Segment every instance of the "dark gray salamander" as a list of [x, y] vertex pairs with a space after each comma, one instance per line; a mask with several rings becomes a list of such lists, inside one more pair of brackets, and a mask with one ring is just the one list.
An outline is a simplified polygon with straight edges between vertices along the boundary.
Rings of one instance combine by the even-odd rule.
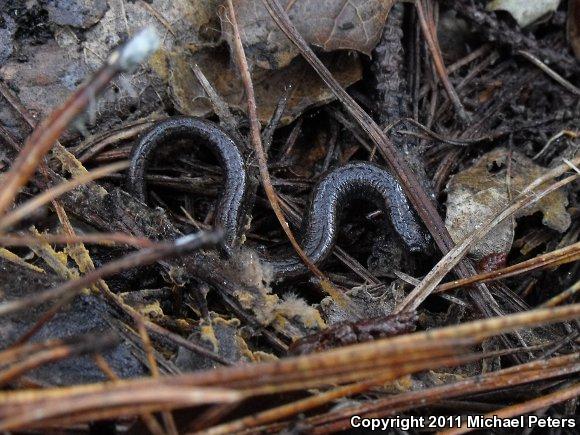
[[223, 129], [214, 123], [200, 118], [186, 117], [173, 117], [156, 123], [131, 149], [127, 188], [132, 194], [143, 202], [147, 201], [147, 193], [145, 176], [149, 162], [155, 150], [162, 146], [170, 147], [178, 141], [184, 139], [204, 145], [215, 157], [224, 171], [224, 178], [225, 182], [216, 209], [214, 221], [216, 226], [222, 230], [224, 235], [224, 245], [229, 248], [234, 247], [244, 223], [248, 204], [248, 179], [246, 173], [244, 159], [235, 142]]
[[[320, 264], [330, 255], [336, 241], [342, 212], [353, 200], [369, 201], [389, 215], [394, 228], [411, 251], [419, 251], [427, 247], [427, 237], [421, 228], [401, 187], [388, 171], [374, 164], [366, 162], [354, 162], [329, 172], [320, 180], [313, 190], [302, 226], [301, 245], [308, 256], [316, 264]], [[136, 143], [132, 150], [127, 187], [139, 199], [146, 201], [145, 175], [148, 161], [157, 146], [169, 146], [178, 139], [188, 139], [200, 141], [216, 156], [225, 173], [225, 184], [216, 209], [214, 225], [224, 231], [225, 245], [232, 250], [240, 238], [246, 213], [249, 207], [248, 182], [243, 156], [234, 140], [217, 125], [207, 120], [185, 117], [175, 117], [158, 123]], [[263, 263], [271, 267], [277, 280], [302, 275], [308, 271], [295, 253], [281, 258], [264, 258]]]

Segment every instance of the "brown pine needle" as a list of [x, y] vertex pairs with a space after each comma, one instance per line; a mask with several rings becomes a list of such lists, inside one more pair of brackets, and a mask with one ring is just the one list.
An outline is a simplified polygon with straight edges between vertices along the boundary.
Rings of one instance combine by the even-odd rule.
[[9, 213], [0, 218], [0, 231], [4, 230], [8, 227], [15, 224], [21, 220], [24, 219], [38, 208], [81, 185], [86, 184], [97, 179], [104, 177], [112, 173], [120, 171], [128, 167], [128, 162], [123, 161], [115, 163], [95, 169], [71, 180], [64, 182], [49, 189], [31, 199]]
[[462, 279], [439, 285], [433, 293], [444, 292], [461, 287], [464, 287], [477, 282], [486, 282], [511, 277], [516, 275], [543, 268], [557, 266], [576, 261], [580, 259], [580, 241], [569, 246], [547, 253], [517, 264], [496, 270], [476, 275], [470, 278]]
[[74, 280], [67, 281], [63, 284], [40, 293], [16, 300], [0, 303], [0, 316], [36, 306], [50, 300], [75, 293], [104, 277], [110, 276], [128, 268], [154, 263], [162, 258], [166, 258], [195, 250], [218, 243], [221, 237], [218, 233], [204, 232], [185, 236], [174, 241], [157, 243], [152, 247], [127, 255], [118, 260], [112, 261]]
[[309, 418], [303, 423], [314, 426], [314, 432], [335, 431], [348, 429], [351, 415], [359, 415], [369, 418], [398, 414], [410, 409], [432, 405], [444, 400], [505, 388], [512, 388], [521, 385], [556, 378], [564, 375], [577, 373], [580, 369], [579, 359], [580, 355], [575, 354], [557, 357], [546, 360], [538, 360], [493, 372], [475, 376], [455, 382], [416, 391], [411, 391], [362, 404], [350, 406], [345, 408]]
[[308, 268], [316, 277], [320, 279], [322, 288], [338, 303], [347, 308], [351, 305], [349, 300], [346, 295], [336, 290], [335, 288], [319, 269], [315, 266], [302, 249], [294, 236], [287, 222], [281, 209], [278, 197], [272, 185], [271, 180], [267, 166], [267, 161], [262, 143], [253, 86], [246, 57], [244, 51], [232, 1], [227, 1], [229, 11], [228, 15], [233, 29], [235, 53], [239, 69], [246, 94], [248, 110], [248, 114], [250, 122], [250, 136], [257, 160], [263, 187], [273, 210], [284, 232], [288, 238], [292, 246], [300, 258]]
[[417, 0], [415, 4], [420, 25], [432, 56], [433, 62], [438, 75], [449, 98], [452, 103], [459, 118], [464, 124], [468, 124], [470, 119], [449, 79], [440, 48], [436, 38], [436, 27], [432, 17], [427, 18], [423, 7], [422, 0]]
[[137, 248], [153, 247], [154, 242], [144, 237], [137, 237], [122, 233], [95, 233], [93, 234], [70, 235], [66, 234], [41, 234], [35, 235], [24, 234], [15, 236], [13, 235], [0, 235], [0, 245], [5, 246], [39, 246], [46, 243], [55, 245], [81, 243], [109, 246], [120, 245], [125, 245]]
[[555, 296], [542, 304], [541, 303], [541, 307], [554, 307], [561, 304], [561, 303], [570, 298], [575, 294], [580, 291], [580, 280], [563, 292]]
[[[365, 361], [375, 368], [375, 375], [387, 375], [386, 369], [391, 370], [390, 375], [424, 370], [429, 366], [463, 364], [468, 356], [432, 358], [433, 351], [438, 345], [449, 344], [450, 351], [462, 352], [462, 346], [476, 344], [489, 337], [510, 332], [520, 328], [537, 326], [574, 319], [580, 317], [580, 303], [551, 309], [538, 309], [516, 314], [482, 320], [349, 346], [317, 354], [288, 358], [275, 362], [229, 367], [168, 377], [121, 380], [110, 385], [96, 384], [38, 390], [0, 391], [0, 430], [20, 429], [34, 426], [55, 417], [73, 416], [82, 411], [90, 418], [92, 410], [108, 411], [102, 418], [126, 415], [128, 411], [144, 412], [143, 406], [152, 405], [146, 412], [152, 412], [214, 402], [238, 401], [255, 395], [274, 394], [280, 391], [301, 390], [306, 380], [309, 387], [328, 385], [328, 378], [319, 374], [321, 369], [325, 369], [327, 374], [345, 371], [354, 376], [360, 371], [352, 365]], [[360, 374], [361, 379], [352, 378], [353, 382], [363, 382], [375, 376], [367, 370]], [[416, 354], [415, 362], [406, 367], [400, 358]], [[357, 391], [356, 383], [346, 387]], [[210, 395], [202, 399], [205, 391]], [[118, 409], [128, 404], [130, 408], [126, 408]]]
[[[538, 410], [575, 398], [580, 395], [580, 383], [576, 383], [571, 386], [558, 390], [554, 392], [528, 401], [503, 408], [484, 415], [484, 418], [508, 418], [531, 413]], [[465, 424], [460, 428], [447, 430], [438, 432], [438, 435], [458, 435], [470, 432], [475, 428], [468, 428]]]

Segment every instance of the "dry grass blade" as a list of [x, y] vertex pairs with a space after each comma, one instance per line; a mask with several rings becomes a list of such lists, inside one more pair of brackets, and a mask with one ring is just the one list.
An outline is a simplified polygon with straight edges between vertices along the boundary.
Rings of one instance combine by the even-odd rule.
[[71, 180], [62, 183], [47, 190], [31, 199], [9, 213], [0, 218], [0, 231], [1, 231], [25, 218], [31, 213], [38, 208], [57, 198], [63, 194], [79, 186], [106, 176], [112, 173], [120, 171], [128, 167], [128, 162], [118, 162], [95, 169]]
[[99, 70], [66, 101], [35, 128], [8, 172], [2, 180], [2, 187], [0, 191], [0, 215], [4, 214], [13, 202], [21, 187], [25, 185], [40, 163], [42, 159], [55, 143], [63, 132], [70, 124], [109, 83], [115, 76], [125, 70], [130, 70], [147, 58], [158, 47], [159, 41], [153, 30], [149, 29], [140, 33], [127, 43], [112, 53], [103, 67]]

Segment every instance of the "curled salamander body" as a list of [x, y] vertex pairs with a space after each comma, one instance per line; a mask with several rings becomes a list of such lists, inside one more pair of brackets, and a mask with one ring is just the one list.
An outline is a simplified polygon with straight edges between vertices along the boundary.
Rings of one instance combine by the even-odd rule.
[[131, 150], [127, 189], [136, 197], [146, 203], [147, 195], [145, 179], [148, 164], [155, 150], [162, 146], [170, 147], [179, 140], [185, 139], [202, 143], [215, 157], [224, 171], [224, 177], [225, 183], [216, 208], [214, 222], [224, 233], [224, 243], [226, 247], [233, 247], [241, 231], [248, 203], [248, 190], [249, 184], [243, 157], [236, 143], [224, 130], [212, 122], [203, 119], [190, 117], [173, 117], [157, 123], [137, 142]]
[[[321, 263], [329, 256], [336, 241], [342, 212], [353, 200], [368, 200], [388, 214], [395, 230], [411, 251], [419, 251], [426, 247], [427, 241], [401, 187], [390, 173], [377, 165], [366, 162], [353, 162], [329, 172], [314, 186], [301, 230], [301, 246], [315, 264]], [[239, 241], [251, 199], [249, 193], [249, 184], [242, 154], [234, 140], [216, 124], [206, 120], [187, 117], [174, 117], [158, 123], [138, 141], [132, 149], [128, 180], [128, 189], [141, 200], [146, 201], [145, 175], [150, 158], [157, 147], [168, 146], [180, 139], [188, 139], [200, 141], [215, 155], [223, 169], [225, 182], [215, 213], [214, 225], [223, 230], [226, 247], [233, 249]], [[278, 279], [304, 274], [307, 270], [295, 253], [279, 258], [264, 258], [263, 263], [269, 265]]]

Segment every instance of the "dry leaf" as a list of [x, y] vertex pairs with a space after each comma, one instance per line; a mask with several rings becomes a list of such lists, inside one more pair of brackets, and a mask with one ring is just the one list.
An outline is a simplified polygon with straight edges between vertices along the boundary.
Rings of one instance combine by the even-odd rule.
[[[73, 0], [64, 8], [56, 8], [57, 3], [50, 2], [37, 8], [49, 8], [50, 20], [55, 35], [48, 33], [41, 45], [24, 44], [19, 51], [20, 58], [15, 58], [12, 45], [13, 34], [22, 26], [4, 14], [0, 14], [0, 78], [19, 93], [19, 97], [25, 106], [39, 117], [45, 116], [55, 107], [62, 103], [88, 74], [99, 67], [108, 53], [124, 39], [143, 27], [152, 26], [163, 36], [163, 47], [138, 74], [121, 78], [100, 97], [89, 112], [96, 115], [96, 125], [104, 129], [116, 124], [129, 112], [135, 117], [147, 114], [158, 108], [161, 101], [167, 101], [167, 89], [176, 108], [184, 114], [206, 116], [212, 113], [211, 105], [190, 67], [196, 62], [210, 81], [232, 107], [245, 111], [246, 103], [236, 67], [231, 60], [226, 44], [222, 40], [218, 11], [221, 0], [210, 0], [202, 2], [159, 0], [127, 2], [113, 2]], [[291, 82], [295, 88], [282, 123], [287, 124], [309, 108], [329, 102], [335, 97], [302, 59], [292, 60], [296, 51], [284, 61], [285, 67], [275, 71], [255, 66], [252, 72], [260, 121], [268, 121], [281, 94]], [[333, 14], [358, 26], [347, 31], [338, 29], [321, 42], [325, 49], [352, 48], [367, 52], [374, 46], [381, 30], [390, 2], [353, 2], [357, 7], [346, 5], [337, 12], [335, 3], [327, 1], [322, 7], [319, 3], [295, 2], [291, 9], [294, 13], [304, 14], [312, 9], [329, 11]], [[351, 51], [323, 55], [325, 63], [345, 88], [362, 78], [362, 66], [357, 54]], [[291, 45], [285, 36], [278, 32], [269, 34], [252, 31], [247, 8], [250, 3], [238, 4], [248, 26], [243, 35], [253, 35], [252, 54], [263, 59], [271, 48], [269, 44], [277, 39]], [[255, 6], [271, 25], [275, 26], [261, 2], [256, 2]], [[0, 122], [9, 126], [15, 122], [0, 109]], [[68, 141], [78, 134], [74, 128], [63, 138]], [[81, 39], [69, 27], [77, 26]], [[32, 10], [24, 9], [24, 13], [33, 14]], [[347, 18], [356, 11], [355, 17]]]
[[[510, 203], [507, 181], [507, 161], [508, 151], [504, 148], [498, 148], [481, 157], [473, 166], [453, 176], [447, 186], [448, 195], [447, 206], [446, 225], [454, 241], [458, 243], [477, 228], [486, 223]], [[568, 204], [567, 193], [563, 190], [558, 190], [517, 213], [515, 218], [533, 214], [539, 211], [543, 214], [543, 224], [562, 233], [569, 227], [571, 219], [565, 208]], [[479, 259], [491, 254], [509, 252], [513, 241], [514, 233], [512, 222], [508, 219], [494, 228], [484, 239], [472, 248], [471, 253], [475, 258]], [[510, 188], [512, 198], [516, 196], [533, 181], [545, 173], [547, 169], [537, 165], [525, 156], [517, 152], [512, 152]]]
[[[369, 55], [378, 42], [387, 16], [394, 0], [322, 0], [318, 1], [300, 0], [286, 1], [286, 11], [299, 32], [306, 41], [328, 52], [335, 50], [355, 50]], [[280, 30], [269, 14], [261, 0], [233, 0], [242, 39], [249, 63], [265, 69], [277, 69], [288, 65], [298, 54], [298, 50]], [[226, 18], [222, 16], [222, 29], [225, 39], [231, 43], [231, 26]]]
[[[205, 116], [213, 110], [203, 89], [194, 76], [191, 65], [197, 64], [222, 97], [233, 107], [242, 111], [246, 110], [246, 99], [236, 68], [231, 64], [228, 51], [225, 47], [203, 48], [192, 54], [188, 49], [168, 54], [170, 70], [169, 84], [170, 94], [175, 105], [181, 113], [196, 116]], [[292, 95], [288, 102], [282, 124], [289, 123], [309, 107], [324, 104], [334, 99], [333, 95], [315, 73], [302, 58], [296, 58], [285, 68], [273, 71], [256, 67], [252, 74], [259, 119], [264, 123], [269, 120], [284, 89], [292, 82], [294, 88]], [[323, 60], [344, 88], [361, 79], [362, 71], [360, 60], [355, 54], [341, 53], [332, 53], [322, 56]]]

